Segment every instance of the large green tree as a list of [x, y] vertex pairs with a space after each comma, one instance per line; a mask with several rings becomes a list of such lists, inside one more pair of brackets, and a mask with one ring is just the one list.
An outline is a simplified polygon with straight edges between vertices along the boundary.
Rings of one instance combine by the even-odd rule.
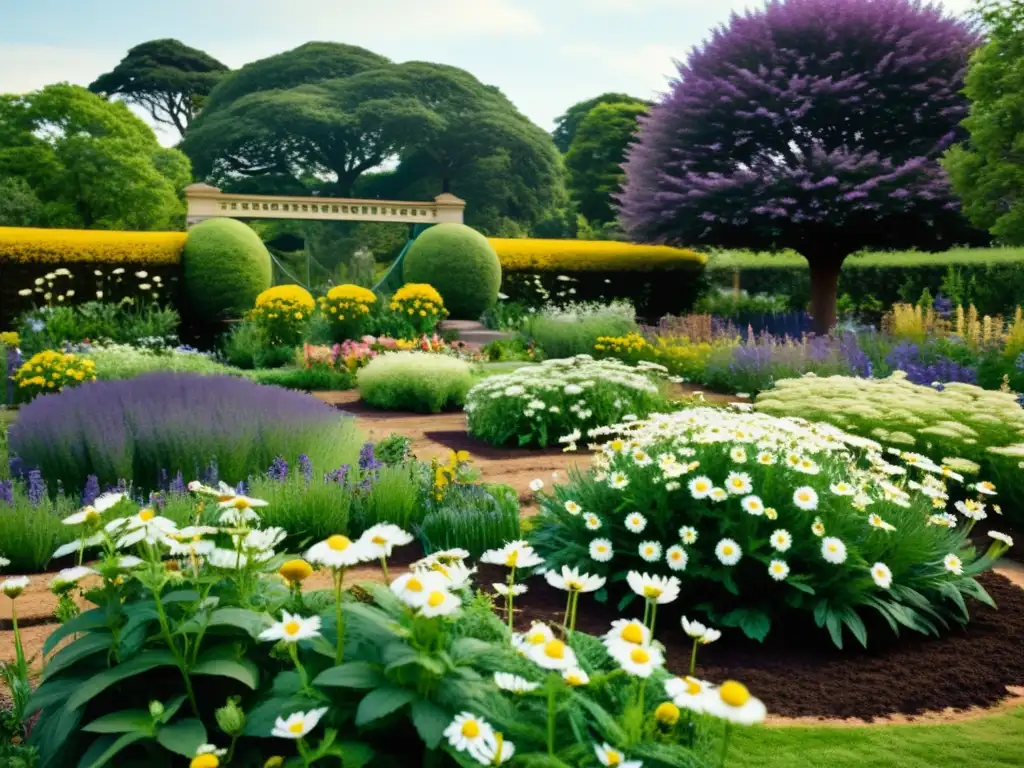
[[128, 103], [142, 106], [155, 122], [173, 127], [182, 135], [203, 104], [204, 99], [228, 70], [224, 64], [202, 51], [188, 46], [175, 39], [158, 39], [134, 46], [113, 70], [99, 76], [89, 87], [92, 92], [109, 97], [118, 96]]
[[521, 115], [502, 93], [454, 67], [418, 62], [397, 64], [362, 48], [332, 43], [313, 43], [248, 65], [226, 77], [211, 93], [202, 113], [187, 130], [182, 149], [191, 157], [197, 174], [224, 188], [268, 189], [268, 181], [285, 192], [300, 185], [312, 192], [342, 196], [355, 194], [355, 184], [364, 174], [385, 164], [396, 164], [396, 172], [382, 175], [375, 187], [378, 196], [430, 197], [447, 190], [467, 200], [467, 221], [477, 224], [506, 217], [529, 225], [542, 216], [562, 181], [561, 161], [548, 135]]
[[625, 93], [609, 92], [575, 103], [571, 106], [561, 115], [555, 119], [555, 127], [551, 134], [556, 146], [561, 153], [567, 153], [576, 135], [580, 124], [591, 110], [599, 104], [610, 103], [630, 103], [641, 102], [649, 105], [649, 103]]
[[944, 160], [955, 190], [961, 198], [964, 210], [974, 225], [988, 229], [998, 240], [1015, 245], [1024, 245], [1024, 3], [1006, 2], [979, 2], [979, 9], [989, 31], [988, 42], [973, 54], [966, 79], [965, 93], [971, 101], [969, 114], [963, 122], [970, 135], [967, 143], [950, 149]]
[[593, 107], [581, 121], [565, 158], [570, 193], [580, 212], [588, 221], [604, 224], [613, 221], [617, 215], [613, 195], [619, 191], [625, 175], [622, 167], [628, 148], [633, 141], [638, 127], [638, 117], [647, 112], [647, 106], [643, 101], [626, 102], [604, 102]]
[[43, 226], [105, 229], [158, 230], [182, 228], [185, 211], [180, 192], [191, 179], [189, 160], [177, 150], [161, 147], [150, 127], [121, 103], [109, 102], [83, 88], [66, 84], [56, 84], [26, 95], [0, 95], [0, 177], [8, 188], [20, 190], [31, 213], [33, 222]]

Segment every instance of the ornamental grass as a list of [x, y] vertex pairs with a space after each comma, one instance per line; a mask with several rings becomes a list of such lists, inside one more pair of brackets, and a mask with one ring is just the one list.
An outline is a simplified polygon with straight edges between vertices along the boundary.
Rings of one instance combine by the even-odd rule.
[[362, 399], [370, 405], [381, 409], [436, 413], [448, 407], [461, 406], [474, 382], [469, 364], [457, 358], [428, 352], [396, 351], [378, 355], [357, 373], [357, 385]]

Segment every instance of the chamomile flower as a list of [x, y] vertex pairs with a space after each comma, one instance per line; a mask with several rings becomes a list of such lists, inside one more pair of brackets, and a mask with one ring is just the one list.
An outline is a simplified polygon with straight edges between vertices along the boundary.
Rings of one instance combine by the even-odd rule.
[[803, 457], [796, 466], [792, 467], [796, 470], [802, 473], [811, 475], [818, 474], [819, 470], [819, 467], [816, 462], [808, 458]]
[[890, 589], [893, 578], [892, 572], [888, 566], [880, 562], [876, 562], [871, 569], [872, 578], [877, 586], [883, 589]]
[[776, 455], [767, 451], [762, 451], [758, 453], [757, 460], [759, 464], [767, 466], [774, 465], [777, 461]]
[[530, 629], [525, 633], [513, 633], [512, 638], [512, 643], [514, 647], [522, 653], [526, 654], [531, 648], [542, 645], [551, 640], [555, 639], [554, 634], [550, 627], [542, 622], [534, 622], [531, 625]]
[[730, 459], [734, 462], [739, 463], [743, 463], [747, 461], [747, 455], [745, 449], [740, 446], [735, 446], [729, 451]]
[[973, 485], [976, 491], [985, 495], [996, 495], [996, 488], [994, 484], [988, 481], [981, 481]]
[[0, 583], [0, 590], [4, 595], [13, 600], [20, 596], [30, 583], [30, 579], [26, 576], [18, 576], [14, 577], [9, 577]]
[[650, 676], [655, 669], [661, 668], [664, 664], [664, 658], [660, 649], [654, 645], [640, 646], [617, 645], [608, 649], [609, 653], [626, 673], [637, 677], [646, 678]]
[[984, 520], [987, 516], [985, 509], [985, 504], [968, 499], [964, 501], [958, 501], [953, 505], [964, 517], [976, 521]]
[[106, 493], [97, 497], [91, 505], [87, 505], [77, 512], [63, 518], [62, 522], [67, 525], [79, 525], [87, 523], [95, 523], [99, 521], [102, 514], [113, 507], [126, 497], [123, 493]]
[[895, 531], [896, 527], [886, 522], [877, 513], [873, 513], [868, 516], [868, 522], [871, 527], [887, 531]]
[[98, 575], [98, 571], [92, 568], [85, 566], [77, 566], [63, 569], [50, 581], [51, 590], [62, 590], [77, 584], [78, 581], [86, 576], [93, 575]]
[[730, 472], [727, 477], [725, 483], [725, 489], [731, 495], [740, 495], [749, 494], [752, 489], [752, 482], [749, 474], [742, 472]]
[[777, 529], [770, 535], [769, 542], [773, 549], [779, 552], [786, 552], [792, 547], [792, 535], [785, 529]]
[[721, 502], [726, 500], [730, 494], [723, 488], [716, 487], [711, 489], [707, 497], [714, 502]]
[[572, 667], [562, 671], [562, 677], [571, 687], [581, 687], [589, 684], [589, 677], [585, 671], [578, 667]]
[[535, 493], [536, 493], [542, 490], [544, 486], [544, 482], [540, 478], [532, 480], [529, 484], [529, 489]]
[[821, 552], [824, 559], [828, 562], [836, 565], [844, 563], [847, 558], [847, 548], [844, 542], [838, 538], [834, 537], [825, 537], [822, 541]]
[[496, 594], [505, 597], [512, 596], [517, 597], [527, 592], [529, 588], [524, 584], [515, 584], [510, 587], [506, 584], [502, 583], [492, 583], [492, 587]]
[[461, 605], [461, 599], [444, 588], [435, 588], [428, 592], [425, 599], [419, 606], [419, 611], [422, 616], [430, 618], [450, 615], [458, 611]]
[[699, 714], [704, 712], [706, 696], [713, 690], [713, 686], [708, 682], [689, 676], [675, 677], [667, 679], [664, 684], [666, 694], [671, 698], [676, 706]]
[[443, 732], [450, 746], [460, 752], [467, 751], [475, 758], [480, 754], [486, 743], [494, 737], [493, 729], [484, 719], [469, 712], [465, 711], [455, 717]]
[[586, 513], [583, 517], [586, 529], [591, 531], [595, 531], [601, 528], [602, 523], [599, 517], [592, 513]]
[[295, 712], [286, 718], [278, 717], [275, 722], [271, 735], [276, 737], [295, 740], [303, 738], [315, 728], [323, 716], [328, 710], [327, 706], [304, 712]]
[[688, 563], [688, 555], [681, 545], [674, 545], [666, 550], [666, 562], [671, 570], [678, 571], [685, 570]]
[[359, 544], [363, 549], [367, 560], [375, 560], [385, 557], [390, 557], [394, 547], [407, 545], [413, 541], [413, 536], [396, 525], [388, 523], [379, 523], [367, 529], [359, 539]]
[[607, 649], [621, 645], [634, 646], [644, 646], [649, 645], [651, 638], [651, 633], [648, 627], [636, 619], [618, 619], [612, 622], [611, 629], [601, 638]]
[[621, 490], [629, 485], [629, 479], [623, 472], [612, 472], [608, 479], [608, 485], [613, 489]]
[[636, 571], [630, 571], [627, 575], [627, 583], [636, 594], [646, 599], [661, 604], [671, 603], [678, 597], [680, 589], [680, 580], [675, 577], [665, 577], [640, 573]]
[[321, 620], [319, 616], [304, 618], [298, 615], [283, 611], [281, 620], [262, 632], [258, 636], [261, 641], [284, 641], [288, 643], [293, 643], [320, 635]]
[[742, 551], [739, 545], [734, 539], [724, 538], [716, 544], [715, 555], [723, 565], [732, 566], [736, 565], [742, 557]]
[[545, 573], [545, 580], [553, 587], [562, 591], [577, 592], [593, 592], [604, 586], [607, 578], [596, 575], [580, 573], [579, 569], [562, 566], [560, 573], [551, 569]]
[[818, 496], [815, 490], [809, 486], [801, 486], [794, 491], [793, 498], [794, 505], [803, 510], [808, 511], [816, 509], [818, 505]]
[[759, 516], [763, 515], [765, 511], [765, 507], [761, 499], [757, 496], [753, 495], [745, 496], [741, 501], [741, 507], [749, 514], [755, 516]]
[[503, 548], [485, 551], [480, 558], [480, 562], [497, 565], [501, 565], [508, 568], [532, 568], [543, 564], [543, 560], [527, 542], [522, 540], [507, 543]]
[[116, 543], [117, 548], [126, 548], [143, 541], [152, 544], [169, 544], [171, 534], [177, 533], [177, 526], [172, 520], [156, 514], [154, 510], [147, 508], [143, 508], [137, 514], [127, 518], [116, 519], [104, 526], [109, 533], [117, 532], [121, 534]]
[[607, 562], [611, 560], [613, 556], [613, 550], [611, 541], [605, 538], [593, 539], [589, 546], [589, 552], [590, 558], [597, 562]]
[[679, 529], [678, 533], [683, 543], [690, 546], [696, 543], [698, 538], [698, 532], [693, 526], [684, 526]]
[[574, 516], [579, 515], [582, 511], [582, 507], [575, 501], [570, 500], [565, 502], [564, 507], [565, 511]]
[[773, 521], [778, 519], [778, 514], [776, 509], [772, 507], [766, 507], [764, 510], [764, 514], [767, 519]]
[[641, 768], [643, 761], [634, 761], [626, 760], [624, 754], [606, 743], [599, 745], [595, 745], [595, 752], [600, 763], [604, 766], [616, 768]]
[[647, 525], [647, 518], [638, 512], [628, 514], [625, 520], [625, 527], [632, 533], [638, 534], [643, 532]]
[[954, 554], [950, 553], [943, 558], [943, 564], [946, 570], [949, 572], [959, 576], [963, 574], [963, 567], [962, 560]]
[[561, 640], [553, 639], [541, 645], [531, 646], [527, 654], [528, 658], [543, 669], [559, 671], [578, 666], [575, 652]]
[[690, 637], [694, 639], [701, 639], [708, 629], [704, 624], [697, 621], [690, 621], [687, 617], [683, 616], [681, 619], [681, 625], [685, 633]]
[[264, 507], [268, 505], [267, 501], [238, 494], [231, 493], [223, 495], [217, 497], [218, 506], [222, 509], [234, 509], [238, 510]]
[[690, 480], [688, 486], [691, 496], [695, 499], [700, 499], [707, 498], [710, 494], [714, 486], [710, 478], [703, 476], [699, 476]]
[[947, 512], [941, 513], [929, 516], [928, 521], [928, 525], [936, 525], [948, 528], [955, 528], [957, 524], [957, 520], [955, 516]]
[[520, 694], [530, 692], [540, 687], [540, 683], [531, 682], [520, 676], [509, 673], [501, 672], [496, 672], [493, 677], [494, 681], [498, 688], [514, 693]]
[[1012, 547], [1014, 542], [1013, 537], [998, 531], [991, 530], [987, 533], [989, 537], [1004, 544], [1008, 547]]
[[350, 567], [373, 558], [369, 555], [360, 541], [353, 541], [344, 535], [336, 534], [314, 545], [307, 551], [305, 559], [311, 563], [322, 565], [329, 568], [338, 569]]
[[746, 687], [736, 681], [726, 681], [708, 697], [705, 712], [733, 723], [744, 725], [751, 725], [763, 721], [766, 715], [766, 708], [762, 702], [751, 695]]
[[391, 583], [390, 590], [400, 598], [403, 602], [412, 607], [419, 608], [425, 603], [432, 592], [440, 590], [446, 590], [449, 582], [441, 574], [431, 571], [414, 571], [400, 576]]
[[816, 517], [811, 527], [812, 533], [819, 538], [824, 536], [826, 531], [824, 524], [820, 517]]
[[633, 461], [637, 466], [644, 467], [650, 465], [653, 461], [649, 455], [644, 450], [635, 450], [632, 454]]
[[638, 546], [639, 555], [647, 562], [658, 562], [661, 558], [662, 550], [662, 546], [658, 541], [642, 541]]
[[786, 579], [790, 572], [790, 568], [784, 560], [774, 559], [769, 563], [768, 570], [769, 574], [774, 581], [782, 581]]
[[831, 485], [830, 488], [833, 494], [841, 496], [851, 496], [857, 493], [856, 488], [845, 482], [840, 481]]

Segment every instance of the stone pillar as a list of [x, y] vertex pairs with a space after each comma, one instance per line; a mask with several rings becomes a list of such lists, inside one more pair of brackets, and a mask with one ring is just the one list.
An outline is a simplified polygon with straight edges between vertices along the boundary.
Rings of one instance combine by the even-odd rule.
[[435, 197], [436, 219], [436, 223], [441, 223], [450, 222], [462, 224], [464, 220], [464, 210], [466, 205], [465, 201], [458, 198], [450, 193], [445, 192]]

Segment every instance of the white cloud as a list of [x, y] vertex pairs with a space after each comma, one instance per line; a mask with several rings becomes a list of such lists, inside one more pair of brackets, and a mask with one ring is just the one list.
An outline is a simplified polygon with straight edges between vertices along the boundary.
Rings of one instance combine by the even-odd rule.
[[671, 46], [659, 44], [647, 44], [635, 49], [610, 48], [590, 43], [563, 45], [558, 51], [563, 57], [599, 65], [607, 74], [610, 85], [604, 90], [621, 90], [611, 85], [611, 78], [618, 82], [631, 84], [633, 88], [622, 88], [631, 92], [647, 91], [652, 92], [665, 90], [669, 78], [674, 78], [678, 72], [673, 60], [684, 59], [689, 50], [682, 46]]

